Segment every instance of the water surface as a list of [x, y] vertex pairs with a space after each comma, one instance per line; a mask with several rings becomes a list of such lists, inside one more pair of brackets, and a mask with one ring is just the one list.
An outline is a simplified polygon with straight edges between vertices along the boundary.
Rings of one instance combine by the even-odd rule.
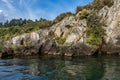
[[23, 58], [5, 59], [1, 59], [0, 62], [0, 80], [120, 80], [120, 57], [106, 56], [108, 57], [83, 57], [71, 59], [55, 58], [51, 57], [43, 58]]

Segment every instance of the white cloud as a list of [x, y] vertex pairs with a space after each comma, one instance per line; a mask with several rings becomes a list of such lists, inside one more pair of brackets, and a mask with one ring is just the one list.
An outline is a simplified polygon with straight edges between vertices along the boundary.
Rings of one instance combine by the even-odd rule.
[[0, 10], [0, 14], [4, 11]]
[[10, 20], [14, 18], [17, 18], [24, 17], [22, 13], [23, 12], [19, 10], [14, 4], [16, 4], [18, 3], [14, 0], [1, 0], [0, 3], [0, 10], [5, 10], [3, 11], [2, 11], [2, 15], [5, 15], [3, 16], [7, 19], [5, 20]]
[[[52, 2], [52, 0], [45, 0], [47, 1], [43, 0], [0, 0], [0, 14], [1, 14], [0, 16], [4, 16], [4, 18], [10, 20], [14, 18], [22, 18], [31, 19], [35, 20], [33, 19], [38, 19], [42, 17], [42, 18], [53, 19], [58, 15], [61, 13], [70, 11], [75, 12], [75, 10], [76, 6], [77, 6], [84, 3], [88, 2], [90, 0], [77, 0], [75, 1], [73, 0], [74, 1], [71, 5], [71, 3], [72, 0], [70, 0], [70, 2], [66, 1], [68, 0], [62, 1], [63, 0], [58, 0], [58, 2], [54, 3], [56, 2]], [[62, 7], [61, 5], [62, 3]]]
[[5, 22], [6, 20], [7, 15], [4, 14], [3, 10], [0, 10], [0, 22]]
[[10, 0], [2, 0], [5, 4], [10, 10], [14, 10], [15, 9], [13, 5], [10, 3], [14, 1]]
[[39, 10], [35, 10], [37, 9], [34, 10], [31, 8], [33, 4], [34, 6], [37, 1], [38, 0], [32, 0], [32, 4], [30, 0], [19, 0], [19, 4], [22, 9], [24, 9], [23, 16], [24, 14], [24, 18], [25, 17], [28, 19], [33, 19], [33, 20], [38, 18], [37, 14], [40, 14], [38, 15], [46, 13], [44, 11], [44, 10], [39, 8]]

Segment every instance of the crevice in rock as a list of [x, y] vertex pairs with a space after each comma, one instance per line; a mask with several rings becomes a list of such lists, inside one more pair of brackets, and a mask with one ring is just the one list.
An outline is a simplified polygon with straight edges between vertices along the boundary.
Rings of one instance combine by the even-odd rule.
[[39, 50], [38, 55], [41, 56], [42, 54], [42, 49], [43, 45], [42, 44], [39, 48]]
[[94, 56], [98, 56], [100, 52], [100, 49], [98, 49], [91, 55]]
[[1, 58], [7, 58], [8, 57], [8, 53], [7, 52], [3, 52], [1, 56]]

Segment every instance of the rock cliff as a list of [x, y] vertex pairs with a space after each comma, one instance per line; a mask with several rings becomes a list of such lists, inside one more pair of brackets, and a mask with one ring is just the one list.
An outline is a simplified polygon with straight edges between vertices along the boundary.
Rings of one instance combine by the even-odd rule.
[[111, 7], [106, 7], [108, 6], [103, 7], [100, 11], [96, 12], [101, 19], [100, 21], [104, 22], [106, 26], [101, 27], [105, 29], [105, 34], [106, 34], [102, 39], [101, 45], [100, 43], [99, 46], [95, 46], [95, 47], [87, 42], [88, 35], [86, 31], [88, 26], [87, 21], [84, 17], [84, 19], [80, 19], [81, 15], [79, 14], [82, 12], [80, 12], [75, 15], [68, 16], [64, 18], [64, 19], [50, 27], [50, 28], [41, 29], [37, 31], [30, 33], [25, 33], [21, 35], [15, 37], [3, 43], [4, 48], [2, 53], [4, 54], [17, 56], [32, 55], [48, 55], [46, 54], [65, 56], [72, 56], [89, 55], [93, 55], [98, 54], [101, 52], [103, 52], [107, 54], [120, 54], [120, 2], [119, 0], [115, 0], [113, 6]]
[[105, 43], [103, 47], [103, 51], [104, 51], [108, 54], [120, 54], [120, 1], [119, 0], [115, 0], [114, 3], [114, 4], [111, 8], [105, 7], [101, 10], [100, 9], [99, 15], [102, 16], [103, 21], [105, 22], [107, 26], [105, 28], [106, 32], [106, 36], [104, 37]]

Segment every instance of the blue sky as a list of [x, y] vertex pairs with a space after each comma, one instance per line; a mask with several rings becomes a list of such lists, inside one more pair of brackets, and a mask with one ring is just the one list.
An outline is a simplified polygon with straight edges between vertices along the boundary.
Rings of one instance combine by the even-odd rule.
[[94, 0], [0, 0], [0, 22], [4, 22], [6, 20], [10, 20], [14, 18], [23, 18], [35, 20], [34, 19], [44, 18], [52, 20], [53, 19], [61, 13], [66, 12], [75, 12], [77, 6], [84, 5], [85, 5], [92, 2]]

